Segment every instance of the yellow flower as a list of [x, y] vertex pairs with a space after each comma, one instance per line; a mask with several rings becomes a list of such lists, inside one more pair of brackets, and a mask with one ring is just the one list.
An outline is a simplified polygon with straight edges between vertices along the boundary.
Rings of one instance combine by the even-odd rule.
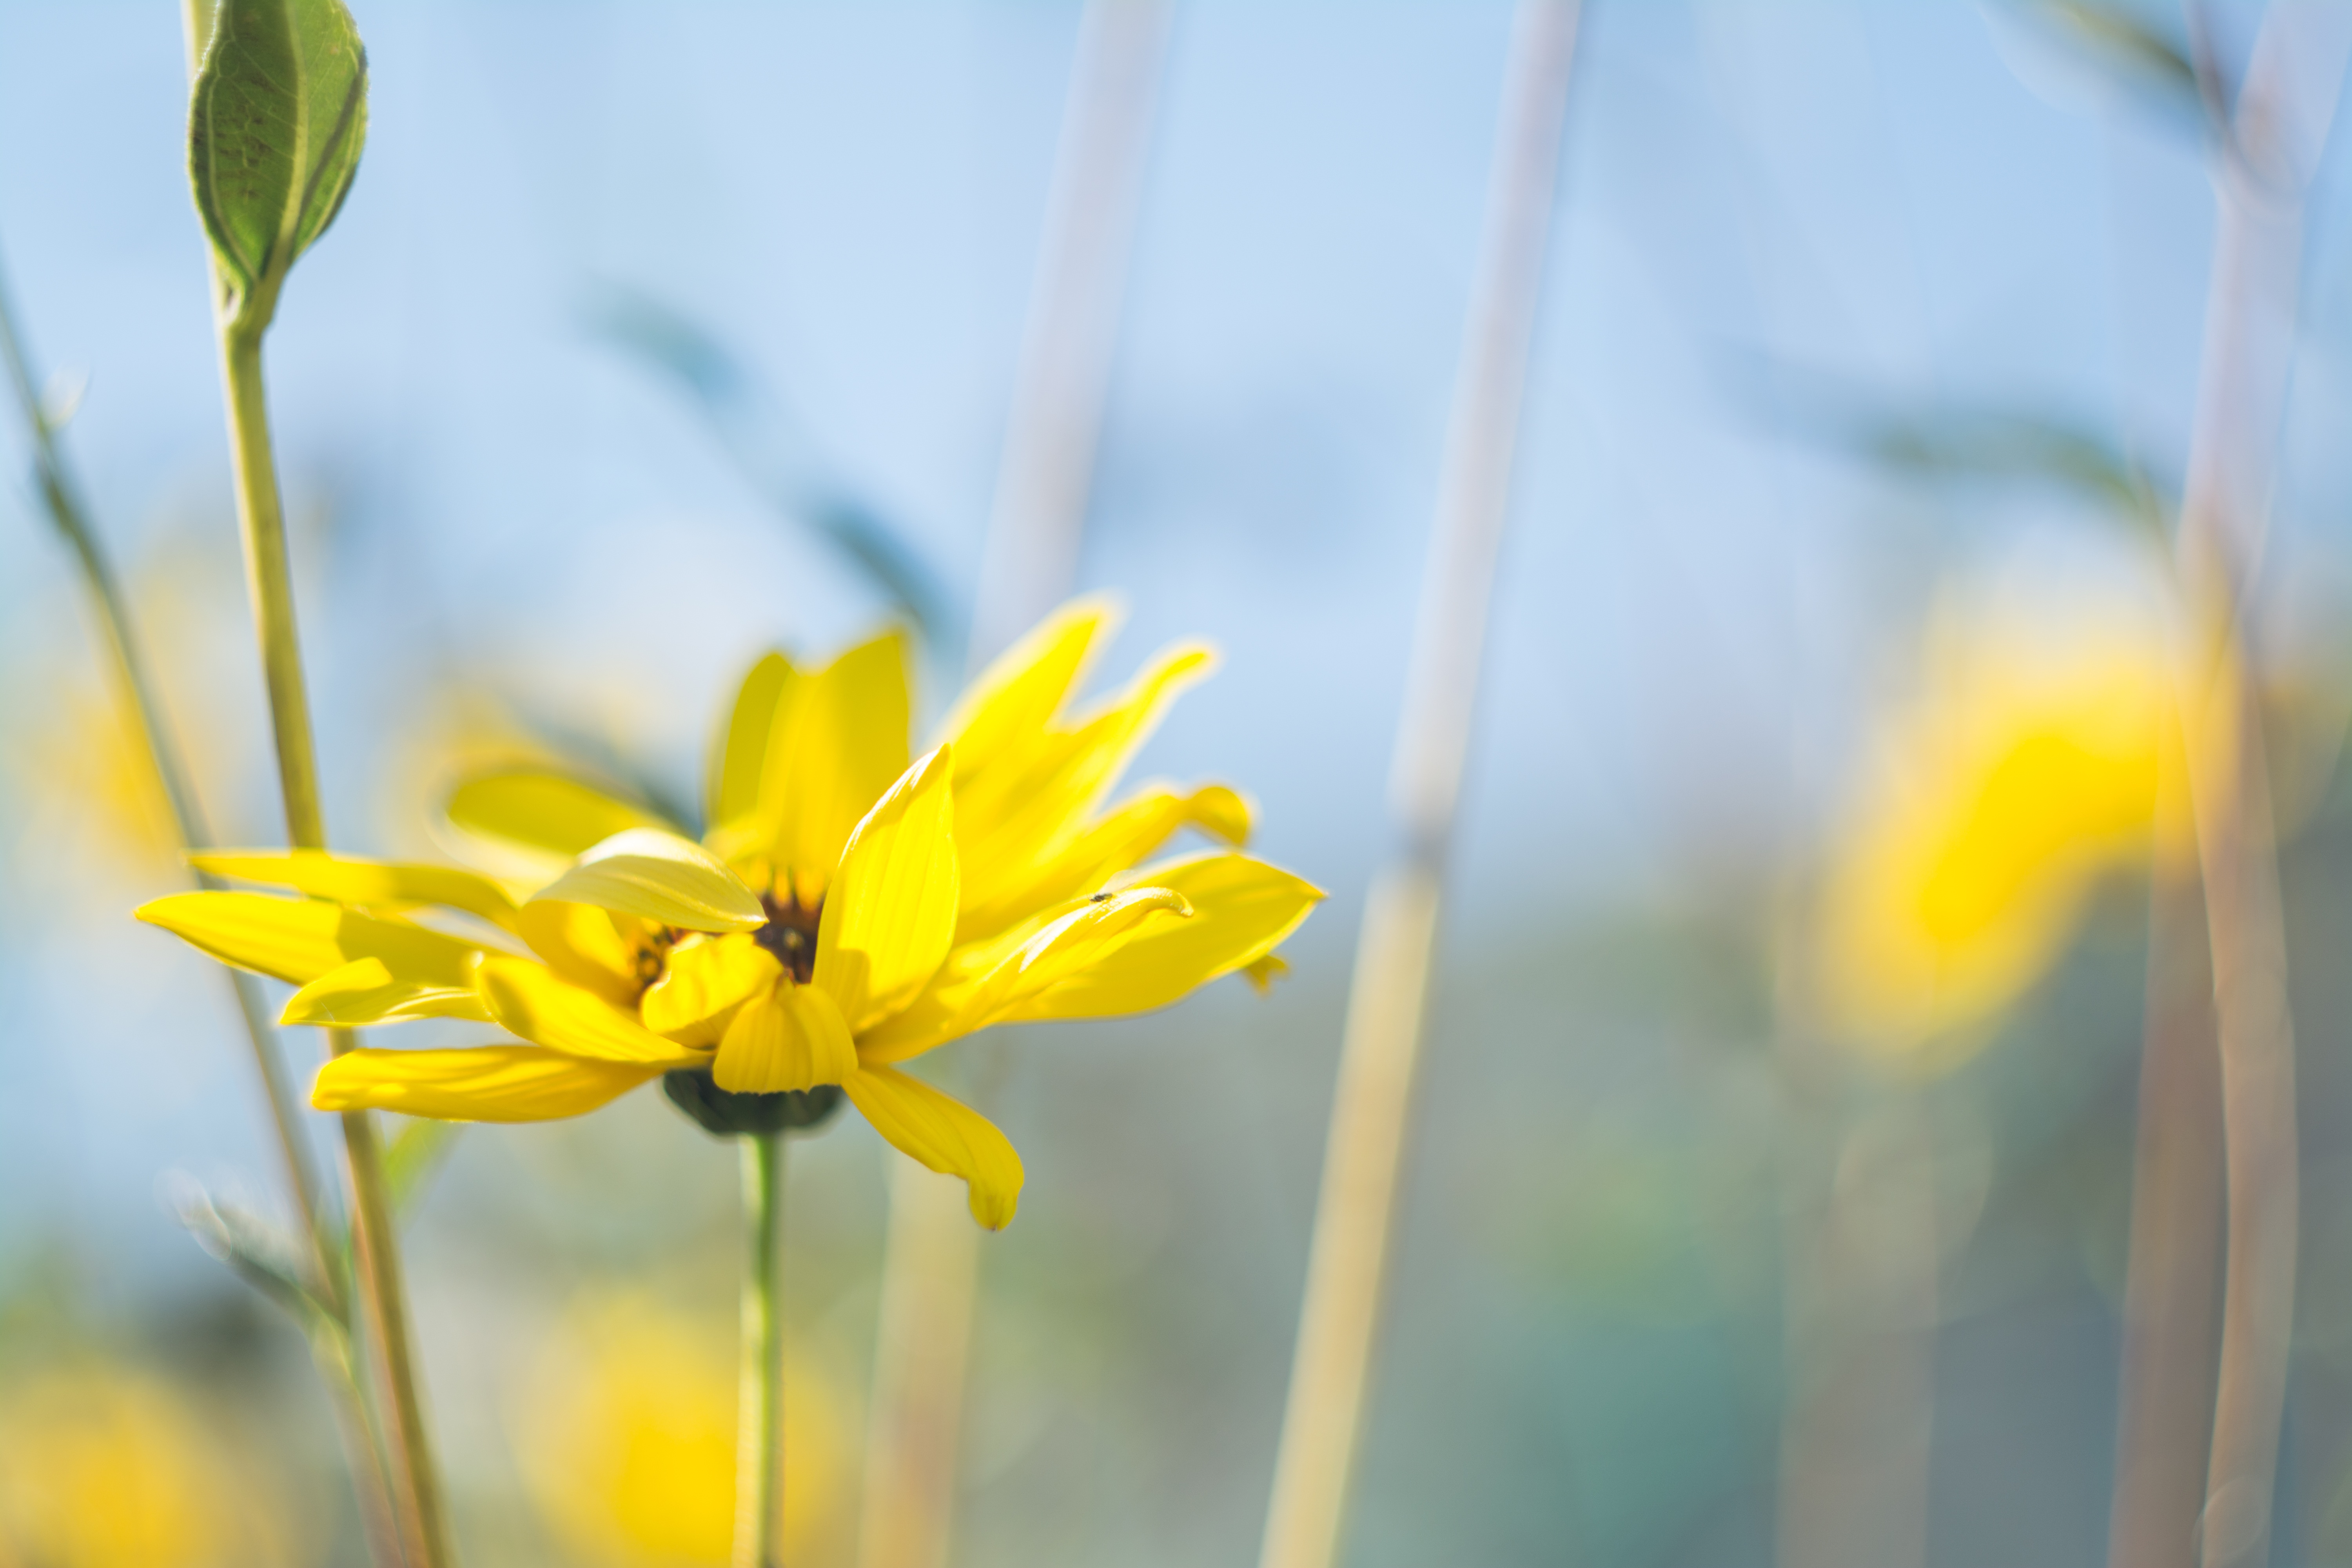
[[[631, 1568], [673, 1568], [729, 1563], [734, 1513], [737, 1378], [726, 1357], [707, 1353], [701, 1326], [645, 1297], [628, 1295], [576, 1301], [555, 1326], [514, 1416], [517, 1458], [530, 1495], [572, 1560]], [[835, 1528], [848, 1442], [837, 1397], [812, 1369], [795, 1359], [785, 1373], [785, 1546], [792, 1561], [810, 1561]]]
[[1834, 852], [1815, 939], [1818, 992], [1830, 1026], [1857, 1043], [1892, 1052], [1955, 1042], [1953, 1032], [1992, 1016], [2036, 980], [2064, 947], [2090, 890], [2106, 872], [2192, 853], [2171, 662], [2160, 626], [2122, 605], [2079, 605], [2063, 630], [2013, 608], [1939, 616], [1932, 626], [1925, 686], [1916, 703], [1883, 731], [1870, 778]]
[[[771, 654], [744, 680], [710, 771], [709, 832], [698, 846], [641, 809], [561, 775], [518, 771], [470, 780], [451, 800], [453, 823], [559, 873], [524, 896], [473, 871], [298, 853], [206, 855], [199, 862], [221, 876], [293, 888], [324, 902], [219, 892], [156, 900], [138, 912], [219, 958], [299, 984], [283, 1022], [354, 1026], [431, 1016], [494, 1021], [530, 1044], [454, 1050], [354, 1050], [327, 1064], [312, 1089], [319, 1109], [376, 1108], [454, 1120], [533, 1121], [579, 1114], [664, 1073], [707, 1070], [720, 1090], [763, 1095], [837, 1086], [885, 1138], [924, 1164], [966, 1180], [975, 1218], [995, 1229], [1012, 1219], [1022, 1179], [1020, 1159], [995, 1126], [899, 1066], [943, 1043], [995, 1024], [1132, 1015], [1163, 1006], [1225, 973], [1269, 973], [1265, 961], [1323, 895], [1298, 877], [1231, 849], [1134, 868], [1187, 824], [1239, 846], [1250, 829], [1249, 805], [1231, 788], [1152, 785], [1108, 808], [1103, 803], [1175, 692], [1213, 662], [1198, 646], [1165, 652], [1124, 690], [1088, 710], [1064, 711], [1109, 609], [1084, 601], [1062, 610], [990, 668], [949, 717], [941, 744], [909, 763], [903, 642], [884, 636], [808, 674]], [[405, 917], [423, 905], [485, 923], [479, 934], [453, 935]]]
[[269, 1525], [278, 1508], [251, 1468], [164, 1384], [124, 1369], [94, 1365], [53, 1370], [0, 1394], [0, 1563], [40, 1564], [45, 1568], [244, 1568], [287, 1561], [287, 1544]]

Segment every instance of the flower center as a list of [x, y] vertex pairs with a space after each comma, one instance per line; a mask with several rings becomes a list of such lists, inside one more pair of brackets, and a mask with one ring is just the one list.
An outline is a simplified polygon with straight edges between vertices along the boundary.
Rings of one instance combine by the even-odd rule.
[[769, 921], [753, 933], [754, 941], [776, 957], [796, 984], [807, 984], [812, 978], [823, 900], [812, 906], [803, 906], [790, 893], [781, 901], [771, 893], [761, 898]]

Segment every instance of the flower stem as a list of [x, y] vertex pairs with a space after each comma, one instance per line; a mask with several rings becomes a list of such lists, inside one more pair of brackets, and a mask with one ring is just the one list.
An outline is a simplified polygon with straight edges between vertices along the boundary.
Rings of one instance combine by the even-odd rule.
[[[119, 700], [133, 718], [184, 850], [201, 850], [212, 842], [190, 774], [173, 743], [123, 595], [37, 389], [37, 382], [5, 285], [0, 285], [0, 353], [33, 442], [37, 482], [47, 510], [79, 568]], [[381, 1455], [347, 1352], [348, 1296], [322, 1198], [315, 1159], [302, 1128], [264, 999], [252, 976], [224, 968], [246, 1030], [308, 1249], [310, 1289], [337, 1326], [338, 1344], [324, 1343], [315, 1325], [303, 1325], [335, 1409], [372, 1556], [390, 1568], [400, 1561]], [[209, 891], [223, 887], [219, 879], [199, 871], [195, 880]]]
[[782, 1229], [785, 1135], [782, 1131], [743, 1135], [744, 1218], [747, 1247], [741, 1299], [741, 1339], [734, 1568], [780, 1568], [783, 1481]]
[[[325, 836], [281, 500], [275, 468], [262, 372], [263, 310], [219, 321], [235, 483], [250, 590], [271, 710], [289, 845], [296, 849], [323, 849]], [[367, 1112], [354, 1111], [341, 1118], [353, 1204], [354, 1260], [381, 1352], [390, 1403], [384, 1424], [396, 1463], [404, 1538], [415, 1568], [445, 1568], [454, 1558], [419, 1400], [397, 1245], [373, 1125]], [[329, 1051], [338, 1057], [352, 1047], [350, 1031], [330, 1030]]]

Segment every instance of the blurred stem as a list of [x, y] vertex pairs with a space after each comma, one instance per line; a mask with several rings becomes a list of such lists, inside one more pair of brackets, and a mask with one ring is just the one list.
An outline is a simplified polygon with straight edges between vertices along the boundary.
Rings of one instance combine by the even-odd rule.
[[[1057, 144], [1047, 219], [1031, 292], [982, 563], [966, 662], [976, 673], [1066, 595], [1076, 579], [1157, 99], [1175, 11], [1174, 0], [1087, 0]], [[892, 1153], [889, 1227], [877, 1345], [858, 1554], [861, 1568], [945, 1568], [949, 1552], [981, 1249], [961, 1185]]]
[[733, 1568], [780, 1568], [783, 1485], [783, 1354], [782, 1226], [785, 1139], [782, 1131], [744, 1135], [742, 1142], [746, 1256], [741, 1300], [741, 1340]]
[[[293, 597], [290, 565], [263, 382], [262, 330], [248, 315], [231, 321], [224, 310], [218, 322], [235, 482], [251, 595], [271, 710], [289, 844], [295, 849], [324, 849], [325, 835]], [[402, 1272], [373, 1124], [367, 1111], [352, 1111], [341, 1117], [352, 1202], [355, 1262], [379, 1346], [389, 1399], [383, 1426], [396, 1462], [404, 1541], [416, 1568], [445, 1568], [454, 1556], [419, 1400]], [[354, 1046], [351, 1031], [328, 1031], [330, 1054], [340, 1056]]]
[[[350, 1362], [347, 1284], [323, 1208], [319, 1177], [257, 983], [241, 971], [224, 968], [242, 1018], [307, 1247], [310, 1289], [333, 1321], [334, 1344], [326, 1343], [317, 1325], [303, 1325], [332, 1400], [372, 1555], [384, 1565], [399, 1562], [381, 1454]], [[184, 851], [202, 849], [211, 843], [192, 780], [175, 747], [124, 598], [48, 418], [5, 283], [0, 283], [0, 352], [30, 436], [43, 503], [79, 565], [118, 698], [134, 719]], [[200, 871], [194, 879], [206, 890], [219, 890], [220, 880]]]
[[1337, 1557], [1363, 1416], [1406, 1126], [1422, 1043], [1444, 886], [1471, 735], [1540, 288], [1550, 234], [1580, 12], [1577, 0], [1521, 0], [1512, 31], [1485, 227], [1452, 408], [1427, 574], [1391, 765], [1391, 795], [1401, 849], [1374, 881], [1360, 937], [1291, 1377], [1261, 1555], [1262, 1568], [1327, 1568]]
[[2217, 218], [2198, 393], [2176, 556], [2185, 636], [2179, 685], [2211, 965], [2222, 1114], [2227, 1229], [2221, 1351], [2202, 1523], [2203, 1568], [2252, 1568], [2267, 1561], [2294, 1317], [2299, 1205], [2294, 1035], [2287, 983], [2287, 955], [2250, 601], [2263, 550], [2296, 344], [2307, 183], [2329, 136], [2352, 43], [2352, 20], [2339, 5], [2278, 4], [2265, 8], [2216, 164]]
[[[2221, 1131], [2204, 909], [2193, 868], [2167, 873], [2160, 847], [2151, 890], [2148, 955], [2126, 1288], [2117, 1451], [2108, 1549], [2109, 1568], [2196, 1568], [2197, 1536], [2215, 1393], [2215, 1289], [2221, 1248]], [[2177, 820], [2186, 785], [2169, 767], [2159, 789], [2159, 821]]]

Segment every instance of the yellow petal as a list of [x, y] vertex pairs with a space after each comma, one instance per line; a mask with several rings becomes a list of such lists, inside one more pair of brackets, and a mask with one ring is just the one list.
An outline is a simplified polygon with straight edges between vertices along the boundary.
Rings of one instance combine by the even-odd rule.
[[199, 892], [169, 896], [140, 907], [136, 918], [167, 930], [223, 962], [302, 986], [359, 958], [379, 957], [395, 977], [427, 985], [462, 987], [470, 984], [470, 964], [480, 950], [473, 944], [405, 922], [378, 919], [321, 901], [231, 892]]
[[660, 1074], [663, 1068], [583, 1060], [531, 1047], [492, 1047], [446, 1050], [355, 1049], [325, 1063], [314, 1081], [310, 1103], [319, 1110], [379, 1110], [444, 1120], [513, 1122], [554, 1120], [586, 1112]]
[[1148, 868], [1150, 884], [1180, 893], [1195, 911], [1190, 920], [1152, 921], [1099, 960], [1007, 1010], [998, 1022], [1124, 1016], [1168, 1005], [1204, 983], [1256, 962], [1291, 933], [1325, 895], [1290, 873], [1243, 855], [1220, 853]]
[[1105, 814], [1077, 836], [1020, 871], [1001, 863], [988, 880], [1001, 890], [992, 899], [979, 899], [967, 879], [956, 939], [960, 945], [1009, 929], [1038, 911], [1093, 893], [1116, 874], [1130, 868], [1188, 825], [1238, 847], [1247, 843], [1254, 809], [1246, 798], [1225, 785], [1206, 785], [1185, 794], [1162, 784], [1149, 789]]
[[1089, 663], [1089, 653], [1097, 638], [1108, 640], [1121, 616], [1117, 604], [1108, 596], [1087, 596], [1065, 604], [1002, 655], [967, 689], [941, 727], [941, 734], [956, 748], [960, 784], [997, 765], [1008, 753], [1023, 750], [1048, 727]]
[[635, 917], [620, 916], [593, 905], [550, 900], [525, 904], [519, 914], [518, 929], [525, 942], [561, 977], [625, 1008], [633, 1005], [642, 986], [636, 946], [618, 929], [621, 924], [635, 925]]
[[741, 1007], [729, 1026], [712, 1062], [712, 1078], [720, 1089], [738, 1093], [768, 1093], [809, 1089], [821, 1084], [836, 1083], [857, 1069], [857, 1055], [846, 1026], [830, 997], [814, 986], [786, 982]]
[[802, 677], [782, 652], [771, 652], [760, 659], [746, 675], [708, 772], [708, 822], [717, 830], [756, 810], [760, 802], [760, 784], [772, 728]]
[[524, 768], [486, 773], [465, 781], [452, 793], [445, 814], [456, 828], [528, 864], [560, 866], [600, 842], [633, 827], [668, 827], [657, 815], [579, 779], [542, 770]]
[[1018, 1013], [1045, 992], [1101, 963], [1146, 929], [1192, 917], [1193, 910], [1181, 896], [1165, 888], [1145, 887], [1088, 900], [1050, 920], [976, 978], [950, 979], [933, 984], [907, 1009], [860, 1036], [859, 1058], [867, 1064], [901, 1061]]
[[1083, 832], [1088, 818], [1109, 793], [1178, 693], [1214, 669], [1215, 655], [1203, 645], [1183, 645], [1163, 651], [1123, 690], [1068, 728], [1055, 728], [1021, 754], [957, 782], [958, 839], [968, 868], [963, 895], [967, 904], [982, 905], [1018, 896], [1035, 868]]
[[395, 977], [380, 958], [362, 958], [335, 969], [302, 987], [289, 999], [278, 1020], [281, 1025], [354, 1027], [421, 1017], [453, 1017], [480, 1022], [492, 1020], [474, 989], [429, 985]]
[[661, 1066], [688, 1065], [704, 1058], [646, 1029], [641, 1023], [592, 994], [563, 981], [544, 966], [523, 960], [492, 956], [481, 963], [477, 986], [495, 1021], [513, 1033], [537, 1045], [574, 1057]]
[[953, 936], [958, 889], [957, 851], [952, 835], [951, 752], [944, 745], [908, 770], [853, 833], [822, 913], [813, 977], [835, 1000], [854, 1034], [914, 999], [945, 959]]
[[779, 885], [791, 888], [804, 906], [823, 898], [852, 830], [908, 765], [908, 694], [903, 635], [891, 632], [845, 652], [828, 667], [797, 684], [781, 708], [771, 733], [761, 783], [761, 818], [772, 825], [772, 856]]
[[615, 835], [583, 852], [567, 873], [535, 894], [531, 901], [560, 900], [591, 904], [686, 930], [718, 931], [757, 929], [768, 919], [758, 896], [713, 855], [693, 842], [659, 828], [635, 828]]
[[960, 1177], [968, 1183], [970, 1208], [976, 1221], [990, 1230], [1003, 1229], [1013, 1217], [1024, 1177], [1020, 1157], [1001, 1131], [978, 1112], [912, 1077], [887, 1067], [863, 1067], [843, 1079], [843, 1088], [854, 1104], [883, 1137], [910, 1157], [933, 1171]]
[[290, 888], [312, 896], [358, 906], [438, 905], [471, 913], [506, 928], [514, 927], [517, 910], [514, 901], [494, 880], [469, 870], [436, 865], [380, 861], [305, 850], [288, 852], [221, 851], [194, 854], [189, 858], [199, 869], [227, 879]]
[[758, 992], [772, 985], [783, 973], [780, 962], [748, 932], [683, 943], [670, 952], [663, 978], [645, 993], [640, 1005], [641, 1020], [648, 1029], [687, 1046], [705, 1048], [716, 1044], [737, 1009]]

